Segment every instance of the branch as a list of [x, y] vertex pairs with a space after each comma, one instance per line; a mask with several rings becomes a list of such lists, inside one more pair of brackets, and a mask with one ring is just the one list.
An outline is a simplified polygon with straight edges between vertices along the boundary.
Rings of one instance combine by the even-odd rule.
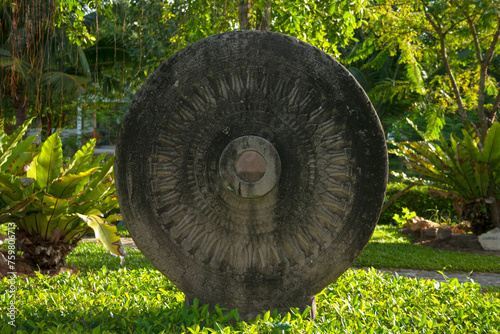
[[497, 94], [491, 113], [492, 117], [493, 116], [499, 111], [500, 107], [500, 90], [499, 88], [499, 93]]
[[497, 17], [498, 25], [497, 29], [493, 37], [493, 39], [489, 49], [487, 50], [484, 61], [485, 62], [485, 66], [488, 67], [493, 58], [494, 53], [499, 41], [500, 35], [500, 16]]
[[391, 204], [399, 197], [405, 193], [409, 190], [414, 186], [416, 185], [416, 183], [412, 183], [404, 189], [399, 192], [388, 201], [383, 207], [381, 211], [382, 212], [384, 212], [387, 208]]
[[449, 63], [448, 56], [445, 43], [445, 35], [443, 32], [441, 26], [437, 22], [433, 16], [425, 9], [425, 15], [427, 20], [438, 34], [441, 48], [441, 52], [443, 59], [443, 64], [451, 82], [458, 106], [458, 108], [464, 127], [468, 123], [468, 119], [463, 102], [461, 96], [460, 90], [453, 73], [451, 67]]
[[479, 44], [479, 40], [475, 26], [474, 22], [468, 14], [464, 12], [465, 15], [470, 27], [473, 38], [474, 43], [476, 51], [476, 56], [478, 60], [480, 63], [481, 65], [483, 62], [483, 58], [481, 53], [481, 49]]

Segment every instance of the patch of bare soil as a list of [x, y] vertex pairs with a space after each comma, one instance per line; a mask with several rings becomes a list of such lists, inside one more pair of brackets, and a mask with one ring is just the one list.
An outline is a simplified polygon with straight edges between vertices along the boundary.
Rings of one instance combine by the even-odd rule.
[[413, 244], [426, 247], [429, 247], [437, 249], [453, 251], [473, 254], [486, 255], [496, 256], [500, 257], [500, 252], [496, 251], [487, 251], [483, 249], [476, 248], [472, 249], [470, 248], [466, 248], [462, 246], [455, 246], [448, 243], [442, 240], [431, 239], [421, 238], [416, 238], [413, 242]]
[[[23, 257], [16, 257], [16, 261], [2, 263], [0, 266], [0, 278], [13, 276], [15, 272], [16, 277], [20, 277], [26, 280], [32, 277], [36, 277], [37, 273], [50, 276], [55, 276], [68, 271], [72, 274], [76, 274], [80, 271], [76, 268], [71, 266], [64, 266], [58, 269], [53, 269], [43, 270], [35, 269], [31, 268], [28, 264], [23, 261]], [[3, 254], [4, 258], [8, 258], [7, 252], [2, 250], [1, 253]]]

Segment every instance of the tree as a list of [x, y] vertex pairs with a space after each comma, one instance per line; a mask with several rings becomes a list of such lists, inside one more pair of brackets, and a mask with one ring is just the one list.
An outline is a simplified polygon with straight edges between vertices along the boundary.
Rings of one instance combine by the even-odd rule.
[[34, 3], [24, 0], [4, 1], [0, 14], [0, 20], [2, 32], [0, 36], [1, 50], [1, 61], [0, 61], [2, 80], [2, 92], [11, 99], [16, 118], [16, 127], [22, 125], [27, 117], [26, 112], [28, 101], [27, 81], [32, 77], [30, 70], [34, 67], [39, 65], [42, 57], [36, 57], [33, 51], [44, 41], [43, 36], [43, 27], [52, 24], [54, 17], [54, 9], [55, 5], [54, 1], [39, 1]]
[[333, 2], [321, 0], [294, 1], [261, 0], [251, 1], [245, 0], [221, 1], [196, 0], [182, 1], [175, 1], [169, 9], [167, 5], [165, 19], [175, 19], [175, 29], [171, 39], [173, 50], [179, 50], [185, 46], [210, 35], [232, 30], [260, 29], [283, 33], [296, 37], [317, 47], [334, 56], [340, 56], [339, 47], [347, 45], [354, 39], [355, 30], [361, 26], [365, 1], [361, 0], [348, 1], [344, 0]]
[[[429, 1], [425, 0], [390, 0], [385, 1], [374, 1], [367, 11], [369, 20], [366, 29], [371, 32], [371, 36], [357, 53], [357, 57], [365, 57], [378, 49], [393, 55], [400, 54], [400, 63], [404, 65], [407, 82], [411, 83], [412, 92], [420, 94], [427, 104], [427, 132], [421, 134], [423, 142], [394, 143], [400, 148], [395, 153], [406, 158], [410, 169], [425, 177], [418, 180], [452, 192], [460, 206], [457, 210], [473, 221], [487, 212], [486, 218], [475, 222], [477, 232], [500, 225], [500, 181], [497, 161], [490, 152], [497, 152], [497, 130], [488, 136], [491, 128], [498, 129], [498, 114], [500, 103], [500, 78], [497, 65], [500, 33], [500, 4], [498, 0]], [[451, 137], [451, 146], [440, 132], [447, 114], [456, 115], [462, 122], [464, 139]], [[415, 104], [414, 109], [424, 109], [422, 104]], [[398, 87], [386, 87], [393, 90]], [[439, 143], [433, 142], [439, 137]]]
[[412, 83], [413, 91], [425, 96], [433, 106], [433, 110], [444, 110], [433, 114], [434, 120], [428, 124], [435, 139], [444, 123], [444, 113], [453, 113], [460, 118], [465, 128], [473, 128], [483, 143], [489, 128], [497, 119], [500, 103], [500, 78], [492, 73], [490, 66], [499, 50], [500, 24], [500, 2], [496, 0], [431, 1], [423, 0], [386, 0], [373, 2], [366, 12], [369, 19], [366, 28], [372, 35], [357, 56], [367, 55], [377, 49], [383, 50], [392, 55], [400, 53], [400, 63], [404, 64], [408, 81]]
[[[82, 57], [78, 57], [78, 50], [70, 46], [78, 36], [76, 32], [81, 26], [77, 18], [83, 15], [83, 8], [76, 10], [75, 0], [38, 0], [34, 1], [20, 0], [3, 1], [0, 11], [0, 23], [1, 29], [0, 44], [0, 73], [2, 105], [11, 106], [16, 120], [16, 127], [20, 126], [26, 119], [29, 113], [43, 116], [49, 135], [53, 120], [52, 106], [56, 103], [60, 106], [59, 125], [62, 121], [65, 99], [72, 99], [88, 80], [78, 75], [78, 67], [82, 66]], [[89, 38], [88, 34], [78, 39], [79, 44]], [[65, 32], [64, 25], [70, 25], [64, 20], [74, 22]], [[1, 110], [4, 118], [9, 110]]]

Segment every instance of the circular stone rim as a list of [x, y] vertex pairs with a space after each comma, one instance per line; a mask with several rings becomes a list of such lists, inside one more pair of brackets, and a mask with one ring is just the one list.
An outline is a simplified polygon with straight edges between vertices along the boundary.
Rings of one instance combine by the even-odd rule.
[[[272, 144], [264, 138], [256, 136], [242, 136], [235, 139], [226, 146], [219, 160], [219, 176], [228, 189], [241, 197], [250, 198], [260, 197], [265, 195], [271, 191], [278, 183], [281, 172], [281, 161], [278, 153]], [[250, 151], [255, 151], [263, 157], [266, 163], [266, 170], [264, 175], [257, 182], [249, 182], [242, 179], [238, 174], [235, 167], [236, 160], [244, 153]]]
[[[345, 272], [362, 252], [374, 230], [385, 195], [388, 173], [387, 150], [383, 129], [371, 103], [359, 84], [349, 72], [330, 56], [317, 48], [290, 36], [265, 31], [236, 31], [210, 36], [186, 47], [169, 58], [153, 73], [134, 98], [122, 123], [116, 150], [115, 172], [117, 193], [124, 221], [138, 247], [155, 267], [190, 297], [205, 297], [201, 302], [214, 303], [220, 302], [221, 307], [239, 307], [243, 314], [256, 309], [250, 305], [238, 303], [237, 296], [246, 296], [245, 292], [266, 290], [269, 294], [265, 297], [260, 297], [258, 307], [284, 308], [297, 307], [297, 301], [306, 299], [319, 292]], [[176, 121], [185, 123], [197, 117], [175, 114], [179, 110], [171, 105], [158, 105], [174, 94], [165, 93], [166, 89], [179, 89], [188, 79], [185, 69], [192, 75], [194, 70], [191, 64], [196, 61], [205, 66], [234, 59], [234, 53], [246, 59], [258, 59], [257, 55], [273, 54], [290, 60], [287, 64], [298, 64], [308, 78], [312, 78], [310, 87], [316, 84], [316, 77], [323, 83], [332, 80], [331, 88], [340, 89], [339, 94], [349, 97], [355, 93], [356, 98], [340, 98], [327, 94], [321, 97], [335, 111], [334, 103], [340, 100], [344, 103], [341, 110], [330, 115], [343, 122], [348, 132], [338, 134], [346, 137], [352, 156], [360, 161], [346, 171], [354, 174], [356, 178], [352, 186], [346, 185], [346, 189], [353, 193], [353, 203], [341, 226], [340, 232], [333, 243], [328, 244], [309, 262], [280, 270], [279, 275], [271, 277], [279, 288], [269, 286], [269, 277], [262, 277], [259, 272], [247, 276], [231, 272], [214, 274], [211, 268], [196, 265], [199, 261], [184, 255], [175, 241], [166, 231], [158, 213], [153, 211], [156, 199], [151, 190], [154, 186], [148, 175], [156, 167], [148, 162], [156, 148], [154, 141], [158, 140], [159, 126], [164, 131], [168, 128], [162, 122], [168, 113], [174, 114]], [[274, 124], [279, 131], [294, 122], [301, 124], [309, 119], [291, 119], [284, 117]], [[183, 157], [187, 157], [191, 137], [175, 138], [174, 144], [182, 147]], [[318, 178], [325, 174], [325, 162], [319, 160], [307, 167], [315, 170]], [[281, 152], [283, 143], [276, 143], [283, 166], [292, 158]], [[241, 110], [239, 102], [244, 109], [243, 99], [235, 99], [232, 116]], [[208, 286], [217, 287], [221, 293], [205, 294]], [[192, 193], [175, 193], [189, 203]], [[319, 122], [329, 123], [319, 111], [309, 117], [320, 117]], [[225, 212], [223, 207], [220, 211], [213, 210], [203, 220]], [[172, 162], [178, 166], [187, 166], [187, 161], [180, 159]], [[278, 227], [283, 230], [290, 230], [290, 225], [284, 222]], [[283, 168], [277, 192], [285, 181]], [[221, 138], [226, 130], [225, 125], [220, 124]], [[210, 198], [199, 204], [210, 207]], [[246, 38], [245, 43], [236, 43], [239, 38]], [[239, 198], [243, 202], [254, 202], [259, 201]], [[226, 190], [227, 194], [238, 198], [233, 192]], [[182, 170], [183, 176], [194, 171]], [[211, 176], [220, 181], [216, 172]], [[237, 54], [241, 48], [247, 53]], [[255, 285], [263, 280], [262, 287]], [[207, 46], [218, 46], [209, 50]], [[326, 113], [333, 113], [330, 108]]]

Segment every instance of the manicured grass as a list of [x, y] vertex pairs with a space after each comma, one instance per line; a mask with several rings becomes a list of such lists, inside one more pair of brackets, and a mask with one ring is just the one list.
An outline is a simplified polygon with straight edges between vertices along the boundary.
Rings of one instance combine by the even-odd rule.
[[393, 268], [407, 268], [429, 270], [477, 272], [495, 272], [500, 273], [500, 257], [488, 255], [480, 255], [451, 251], [433, 249], [412, 244], [408, 236], [400, 235], [397, 231], [397, 227], [382, 225], [378, 225], [369, 243], [354, 265], [356, 267]]
[[117, 228], [119, 235], [123, 237], [131, 237], [129, 232], [126, 227], [127, 226], [122, 225], [118, 225]]
[[[399, 234], [397, 227], [388, 225], [378, 225], [369, 243], [361, 255], [355, 263], [353, 267], [395, 268], [448, 271], [481, 272], [493, 272], [500, 273], [500, 257], [488, 255], [479, 255], [453, 251], [441, 250], [411, 244], [411, 237]], [[130, 236], [125, 226], [118, 226], [120, 236]]]
[[[129, 249], [124, 268], [120, 267], [118, 258], [111, 256], [102, 245], [95, 243], [81, 243], [68, 258], [68, 263], [81, 269], [78, 275], [61, 274], [55, 277], [40, 276], [27, 280], [15, 279], [16, 333], [306, 333], [424, 333], [500, 333], [500, 289], [485, 289], [478, 284], [468, 283], [461, 284], [455, 280], [445, 283], [391, 276], [380, 272], [349, 269], [345, 274], [317, 295], [318, 315], [314, 322], [293, 308], [286, 316], [269, 312], [258, 318], [247, 322], [240, 321], [237, 311], [223, 311], [218, 309], [210, 313], [204, 305], [184, 307], [184, 294], [158, 272], [139, 251]], [[392, 227], [382, 226], [377, 228], [372, 240], [356, 263], [357, 266], [428, 268], [439, 270], [457, 265], [454, 258], [461, 259], [470, 254], [460, 254], [453, 252], [441, 252], [412, 245], [406, 237], [398, 235]], [[476, 256], [467, 260], [463, 271], [498, 271], [498, 257]], [[0, 308], [5, 311], [12, 300], [6, 292], [11, 286], [5, 277], [0, 283]], [[0, 333], [11, 333], [12, 328], [8, 323], [7, 312], [0, 313]], [[429, 263], [422, 257], [429, 255], [433, 260]]]

